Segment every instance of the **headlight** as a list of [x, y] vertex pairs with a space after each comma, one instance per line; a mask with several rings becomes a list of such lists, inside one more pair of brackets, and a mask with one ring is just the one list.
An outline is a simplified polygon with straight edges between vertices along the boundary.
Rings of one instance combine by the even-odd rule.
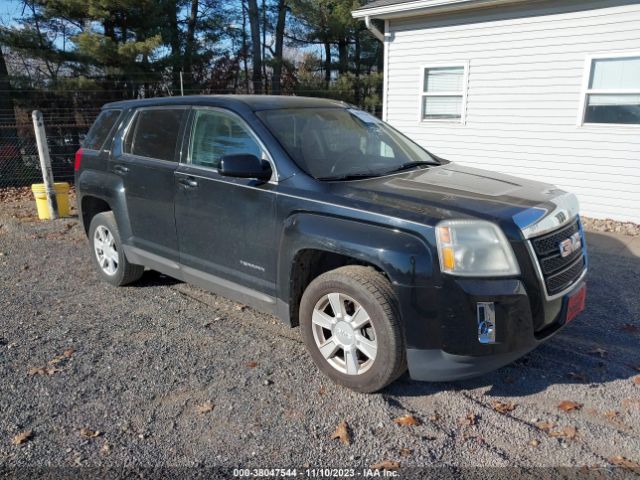
[[439, 223], [436, 229], [437, 244], [441, 271], [449, 274], [463, 276], [509, 276], [518, 275], [520, 271], [512, 249], [504, 234], [498, 226], [488, 221], [474, 220], [448, 220]]

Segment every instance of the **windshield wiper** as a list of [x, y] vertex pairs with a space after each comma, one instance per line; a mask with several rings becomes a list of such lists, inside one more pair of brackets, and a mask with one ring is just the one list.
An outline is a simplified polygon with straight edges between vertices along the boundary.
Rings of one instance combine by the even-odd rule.
[[379, 176], [381, 174], [367, 173], [350, 173], [352, 174], [347, 174], [336, 176], [320, 177], [316, 178], [321, 181], [344, 181], [362, 179], [371, 178]]
[[425, 161], [411, 161], [413, 162], [408, 162], [401, 165], [391, 170], [384, 172], [384, 175], [395, 173], [412, 169], [417, 168], [423, 166], [435, 166], [440, 165], [440, 163]]

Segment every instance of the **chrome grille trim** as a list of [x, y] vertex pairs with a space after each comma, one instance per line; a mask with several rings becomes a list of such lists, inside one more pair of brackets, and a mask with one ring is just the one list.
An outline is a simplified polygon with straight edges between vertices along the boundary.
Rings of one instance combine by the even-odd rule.
[[[534, 248], [532, 239], [526, 239], [525, 244], [533, 264], [540, 287], [544, 293], [545, 299], [548, 301], [552, 301], [565, 295], [584, 279], [588, 270], [588, 263], [584, 233], [581, 224], [576, 216], [573, 216], [570, 221], [578, 221], [578, 228], [581, 233], [583, 245], [581, 251], [581, 257], [572, 261], [572, 264], [576, 262], [581, 258], [583, 259], [585, 267], [579, 277], [566, 288], [560, 292], [550, 295], [547, 288], [545, 274], [544, 276], [538, 256]], [[566, 227], [569, 222], [564, 222], [566, 223], [556, 230], [561, 230]], [[547, 275], [552, 277], [554, 273]], [[553, 233], [553, 231], [547, 233]]]

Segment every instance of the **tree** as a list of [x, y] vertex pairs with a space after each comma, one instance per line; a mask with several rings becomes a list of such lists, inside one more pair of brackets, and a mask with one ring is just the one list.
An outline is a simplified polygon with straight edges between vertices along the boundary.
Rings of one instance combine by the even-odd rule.
[[191, 5], [190, 12], [187, 24], [186, 40], [185, 44], [184, 61], [184, 71], [187, 75], [189, 89], [192, 88], [193, 80], [193, 64], [195, 52], [195, 39], [198, 16], [199, 0], [191, 0]]
[[[8, 69], [2, 48], [0, 46], [0, 151], [4, 146], [9, 144], [17, 139], [16, 121], [11, 86]], [[0, 152], [0, 157], [9, 156]], [[0, 36], [0, 45], [2, 44]], [[2, 157], [0, 160], [5, 160]], [[8, 151], [6, 148], [3, 149]]]
[[286, 24], [287, 6], [286, 0], [278, 0], [277, 5], [277, 21], [275, 31], [275, 48], [273, 56], [272, 92], [275, 96], [281, 94], [282, 69], [284, 60], [283, 57], [284, 37]]
[[260, 16], [257, 4], [257, 0], [248, 0], [248, 12], [252, 43], [251, 47], [252, 53], [252, 70], [253, 92], [258, 94], [263, 92], [262, 75], [262, 58], [260, 32]]

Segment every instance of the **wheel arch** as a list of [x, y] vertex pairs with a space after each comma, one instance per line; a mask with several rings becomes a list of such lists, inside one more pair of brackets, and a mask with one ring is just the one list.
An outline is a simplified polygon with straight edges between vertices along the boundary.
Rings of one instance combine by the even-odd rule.
[[116, 175], [107, 172], [92, 170], [87, 170], [82, 172], [77, 181], [77, 203], [80, 219], [87, 234], [90, 226], [91, 220], [96, 214], [108, 211], [113, 211], [122, 240], [126, 244], [131, 235], [131, 230], [126, 202], [125, 190], [122, 178]]
[[299, 301], [306, 287], [313, 279], [325, 272], [347, 265], [357, 265], [368, 266], [383, 274], [393, 286], [418, 286], [430, 281], [432, 270], [432, 254], [426, 243], [415, 235], [398, 229], [341, 218], [312, 214], [295, 214], [287, 220], [280, 245], [280, 259], [278, 269], [278, 312], [281, 318], [292, 326], [298, 326]]

